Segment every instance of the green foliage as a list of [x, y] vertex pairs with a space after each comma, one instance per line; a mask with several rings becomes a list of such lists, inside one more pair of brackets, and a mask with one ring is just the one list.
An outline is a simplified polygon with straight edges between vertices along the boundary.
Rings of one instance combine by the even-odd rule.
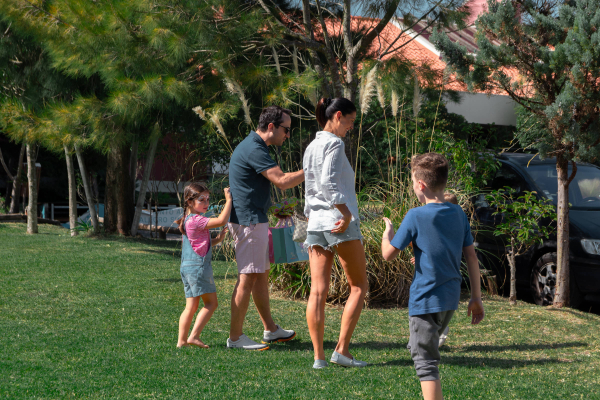
[[0, 196], [0, 214], [7, 214], [8, 212], [8, 208], [6, 203], [5, 198]]
[[481, 14], [477, 21], [477, 43], [480, 51], [470, 55], [464, 47], [451, 41], [444, 34], [434, 32], [432, 39], [452, 69], [470, 88], [490, 92], [505, 92], [522, 107], [519, 117], [519, 131], [517, 137], [523, 147], [532, 147], [539, 151], [542, 157], [558, 155], [567, 159], [593, 160], [600, 156], [600, 121], [596, 106], [600, 101], [600, 37], [596, 31], [600, 21], [600, 3], [594, 0], [580, 0], [553, 3], [530, 1], [505, 0], [488, 2], [489, 12]]
[[486, 195], [489, 204], [497, 209], [492, 215], [502, 215], [502, 222], [495, 226], [494, 235], [503, 236], [510, 238], [513, 256], [517, 256], [537, 243], [541, 244], [556, 228], [552, 225], [547, 223], [547, 219], [556, 220], [555, 206], [546, 200], [539, 199], [536, 192], [525, 191], [518, 198], [516, 189], [505, 187], [504, 189], [496, 190]]

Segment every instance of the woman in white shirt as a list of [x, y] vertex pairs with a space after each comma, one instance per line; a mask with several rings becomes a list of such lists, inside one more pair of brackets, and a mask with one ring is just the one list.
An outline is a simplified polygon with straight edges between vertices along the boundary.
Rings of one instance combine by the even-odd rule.
[[317, 120], [323, 130], [318, 132], [305, 151], [303, 162], [305, 177], [305, 215], [309, 219], [305, 245], [310, 249], [309, 254], [311, 274], [311, 291], [307, 307], [307, 321], [315, 352], [313, 369], [327, 368], [323, 346], [324, 328], [324, 313], [326, 298], [328, 293], [335, 249], [346, 275], [350, 288], [350, 295], [343, 311], [339, 340], [330, 362], [349, 367], [365, 367], [367, 363], [353, 358], [349, 351], [350, 340], [361, 313], [368, 286], [366, 271], [366, 261], [362, 239], [356, 194], [354, 184], [355, 177], [352, 167], [345, 154], [343, 138], [353, 129], [353, 124], [356, 117], [356, 106], [346, 98], [324, 99], [319, 100], [316, 111]]

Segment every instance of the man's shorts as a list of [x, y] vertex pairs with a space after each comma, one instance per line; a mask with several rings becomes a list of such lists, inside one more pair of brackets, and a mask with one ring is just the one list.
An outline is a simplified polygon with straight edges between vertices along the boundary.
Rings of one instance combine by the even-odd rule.
[[228, 223], [228, 228], [234, 239], [238, 274], [263, 273], [270, 270], [270, 266], [268, 248], [268, 235], [269, 223], [264, 223], [254, 224], [249, 226], [245, 226], [232, 223]]

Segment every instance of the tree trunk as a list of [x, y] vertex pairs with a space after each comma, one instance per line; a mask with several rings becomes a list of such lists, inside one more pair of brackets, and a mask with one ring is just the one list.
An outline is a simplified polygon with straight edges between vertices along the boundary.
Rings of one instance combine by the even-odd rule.
[[64, 149], [65, 153], [68, 177], [68, 191], [69, 213], [69, 223], [71, 235], [73, 237], [78, 235], [78, 231], [76, 230], [77, 218], [77, 205], [76, 196], [77, 194], [75, 172], [72, 156], [67, 146], [65, 144]]
[[157, 145], [160, 136], [157, 133], [154, 138], [151, 139], [151, 143], [150, 148], [146, 156], [146, 159], [142, 181], [140, 188], [140, 192], [137, 201], [132, 225], [131, 230], [131, 235], [136, 237], [137, 233], [140, 219], [145, 199], [148, 182], [153, 163], [154, 158]]
[[516, 305], [516, 268], [515, 245], [515, 240], [511, 236], [511, 243], [510, 250], [508, 255], [508, 259], [510, 267], [510, 284], [509, 305]]
[[133, 140], [131, 149], [130, 168], [129, 172], [131, 181], [132, 191], [132, 195], [135, 200], [135, 183], [137, 179], [138, 156], [139, 142], [139, 136], [135, 135]]
[[116, 148], [111, 146], [107, 157], [106, 178], [105, 203], [104, 224], [105, 231], [108, 233], [112, 233], [116, 232], [117, 218], [117, 207], [116, 196], [117, 190], [116, 177], [117, 173], [116, 166], [116, 155], [117, 153]]
[[99, 224], [97, 215], [96, 210], [96, 204], [89, 180], [82, 152], [78, 144], [76, 144], [75, 147], [76, 153], [81, 174], [87, 203], [89, 210], [92, 224], [94, 230], [94, 234], [98, 234], [99, 230]]
[[13, 184], [11, 196], [11, 202], [10, 206], [9, 213], [14, 214], [19, 213], [19, 200], [21, 189], [23, 169], [23, 161], [25, 153], [26, 147], [25, 141], [23, 142], [20, 153], [19, 157], [17, 170]]
[[26, 144], [28, 172], [28, 199], [27, 222], [27, 234], [38, 234], [38, 225], [37, 220], [38, 216], [37, 203], [37, 171], [35, 163], [36, 159], [35, 155], [36, 152], [35, 145], [31, 144]]
[[568, 175], [568, 160], [560, 153], [557, 158], [557, 163], [556, 165], [558, 178], [557, 199], [557, 277], [556, 290], [554, 298], [554, 306], [558, 308], [565, 306], [569, 306], [570, 291], [569, 280], [569, 208], [568, 189], [570, 181]]
[[133, 187], [130, 175], [130, 161], [131, 151], [129, 145], [125, 146], [121, 146], [118, 148], [117, 185], [117, 191], [116, 195], [117, 201], [117, 230], [122, 235], [129, 236], [131, 233], [131, 226], [133, 219], [134, 204], [133, 195]]

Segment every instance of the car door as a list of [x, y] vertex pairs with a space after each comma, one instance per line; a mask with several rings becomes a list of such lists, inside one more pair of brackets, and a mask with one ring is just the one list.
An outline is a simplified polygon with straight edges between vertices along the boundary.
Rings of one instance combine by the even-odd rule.
[[478, 251], [478, 258], [483, 269], [492, 270], [494, 274], [498, 277], [498, 282], [501, 286], [508, 281], [507, 269], [505, 259], [505, 238], [501, 236], [497, 236], [493, 233], [495, 226], [502, 221], [502, 215], [494, 215], [496, 208], [491, 206], [486, 200], [485, 195], [489, 192], [507, 187], [515, 189], [518, 195], [527, 190], [531, 190], [522, 175], [512, 166], [505, 162], [501, 161], [501, 165], [487, 188], [481, 193], [473, 199], [475, 211], [474, 237]]

